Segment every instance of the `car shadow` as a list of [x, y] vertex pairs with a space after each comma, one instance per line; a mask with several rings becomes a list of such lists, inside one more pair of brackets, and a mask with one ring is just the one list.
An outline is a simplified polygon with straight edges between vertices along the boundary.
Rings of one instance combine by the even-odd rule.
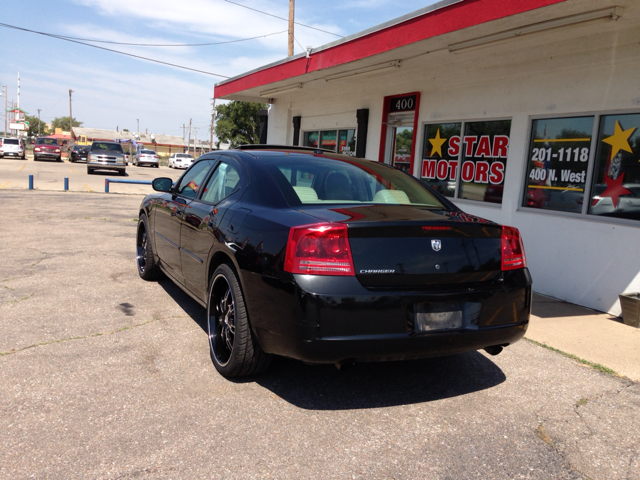
[[[309, 410], [343, 410], [377, 408], [423, 403], [464, 395], [494, 387], [504, 382], [506, 377], [501, 369], [487, 357], [477, 351], [452, 356], [417, 360], [390, 362], [356, 363], [351, 369], [340, 371], [332, 365], [309, 365], [296, 360], [275, 356], [269, 369], [262, 375], [233, 380], [234, 384], [254, 382], [296, 407]], [[164, 277], [158, 283], [207, 335], [206, 310], [168, 278]], [[209, 348], [205, 340], [202, 348]]]
[[502, 370], [486, 357], [477, 351], [453, 356], [409, 361], [365, 363], [358, 363], [347, 371], [339, 371], [332, 365], [307, 365], [301, 362], [276, 356], [270, 368], [265, 374], [245, 381], [254, 381], [289, 403], [300, 408], [310, 410], [342, 410], [380, 408], [429, 402], [460, 396], [494, 387], [504, 382], [506, 378]]
[[93, 175], [107, 176], [114, 177], [116, 177], [113, 179], [117, 179], [117, 177], [128, 177], [129, 175], [126, 171], [124, 175], [121, 175], [113, 171], [103, 170], [93, 170]]
[[187, 294], [170, 279], [164, 275], [158, 282], [161, 287], [183, 310], [185, 314], [189, 315], [194, 322], [208, 335], [208, 329], [206, 319], [206, 310], [197, 302]]

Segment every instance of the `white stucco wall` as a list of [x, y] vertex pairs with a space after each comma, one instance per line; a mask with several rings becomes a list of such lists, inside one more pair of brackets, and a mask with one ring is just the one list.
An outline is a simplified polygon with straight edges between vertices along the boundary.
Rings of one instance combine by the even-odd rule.
[[547, 115], [562, 116], [576, 114], [640, 112], [640, 31], [637, 21], [628, 16], [608, 25], [572, 27], [516, 39], [496, 45], [454, 54], [442, 50], [405, 60], [401, 69], [360, 76], [329, 83], [319, 80], [305, 84], [303, 89], [277, 99], [270, 112], [268, 142], [292, 144], [292, 116], [302, 116], [301, 133], [306, 130], [356, 126], [356, 109], [369, 108], [367, 158], [378, 160], [384, 97], [416, 91], [421, 92], [415, 168], [414, 173], [419, 174], [424, 122], [464, 121], [507, 118], [512, 120], [503, 202], [501, 206], [463, 200], [454, 200], [463, 210], [503, 224], [515, 226], [522, 232], [535, 291], [616, 315], [621, 314], [617, 294], [640, 290], [640, 259], [636, 253], [640, 240], [640, 222], [614, 220], [595, 217], [523, 210], [520, 206], [525, 184], [527, 153], [532, 117]]

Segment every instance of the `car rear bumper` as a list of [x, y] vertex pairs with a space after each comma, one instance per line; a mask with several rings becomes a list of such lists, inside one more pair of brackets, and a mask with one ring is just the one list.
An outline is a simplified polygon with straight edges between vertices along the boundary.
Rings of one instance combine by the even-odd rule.
[[60, 159], [61, 157], [61, 153], [56, 153], [43, 151], [41, 152], [34, 152], [34, 157], [37, 158], [45, 158]]
[[87, 162], [87, 167], [96, 170], [105, 170], [122, 171], [126, 171], [126, 164], [120, 163], [122, 164], [96, 162], [94, 161], [92, 162]]
[[[452, 286], [419, 291], [374, 291], [363, 288], [355, 277], [322, 277], [295, 275], [292, 283], [268, 280], [258, 275], [245, 276], [245, 281], [255, 283], [246, 287], [249, 312], [253, 329], [264, 351], [314, 363], [336, 363], [344, 360], [373, 361], [413, 359], [442, 356], [477, 350], [493, 346], [507, 346], [521, 339], [527, 330], [531, 308], [531, 278], [527, 269], [505, 273], [502, 280], [489, 286]], [[479, 314], [471, 321], [464, 320], [461, 327], [449, 330], [418, 331], [416, 319], [421, 306], [427, 304], [477, 305]], [[260, 278], [262, 294], [251, 295], [257, 286], [256, 277]], [[264, 283], [277, 288], [265, 292]]]

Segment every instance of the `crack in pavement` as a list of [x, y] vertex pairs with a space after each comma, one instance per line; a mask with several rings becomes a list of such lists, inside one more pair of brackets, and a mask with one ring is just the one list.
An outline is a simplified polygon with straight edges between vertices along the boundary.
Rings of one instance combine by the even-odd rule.
[[30, 265], [28, 266], [31, 268], [36, 266], [43, 261], [50, 257], [48, 253], [44, 252], [32, 247], [28, 247], [29, 250], [34, 250], [41, 254], [43, 256], [41, 259]]
[[99, 332], [92, 334], [81, 336], [77, 336], [37, 343], [16, 349], [14, 349], [4, 352], [0, 352], [0, 357], [6, 356], [18, 353], [25, 350], [38, 347], [43, 346], [70, 341], [87, 339], [90, 338], [110, 335], [125, 331], [163, 320], [167, 320], [183, 318], [191, 318], [195, 321], [197, 317], [190, 315], [184, 315], [180, 316], [173, 316], [154, 319], [137, 324], [122, 327], [118, 329], [108, 332]]

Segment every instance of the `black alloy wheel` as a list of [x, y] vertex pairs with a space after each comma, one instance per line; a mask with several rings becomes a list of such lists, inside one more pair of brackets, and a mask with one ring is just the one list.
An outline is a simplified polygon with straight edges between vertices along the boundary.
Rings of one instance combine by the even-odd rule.
[[158, 279], [160, 275], [160, 269], [155, 259], [151, 245], [149, 241], [148, 231], [149, 232], [147, 216], [143, 213], [139, 219], [138, 225], [137, 244], [136, 242], [137, 262], [138, 272], [141, 278], [148, 281], [154, 281]]
[[207, 318], [210, 352], [213, 363], [220, 374], [227, 378], [241, 377], [260, 373], [267, 369], [271, 360], [271, 356], [264, 353], [252, 334], [243, 295], [235, 272], [229, 265], [223, 264], [218, 267], [213, 275], [207, 301]]

